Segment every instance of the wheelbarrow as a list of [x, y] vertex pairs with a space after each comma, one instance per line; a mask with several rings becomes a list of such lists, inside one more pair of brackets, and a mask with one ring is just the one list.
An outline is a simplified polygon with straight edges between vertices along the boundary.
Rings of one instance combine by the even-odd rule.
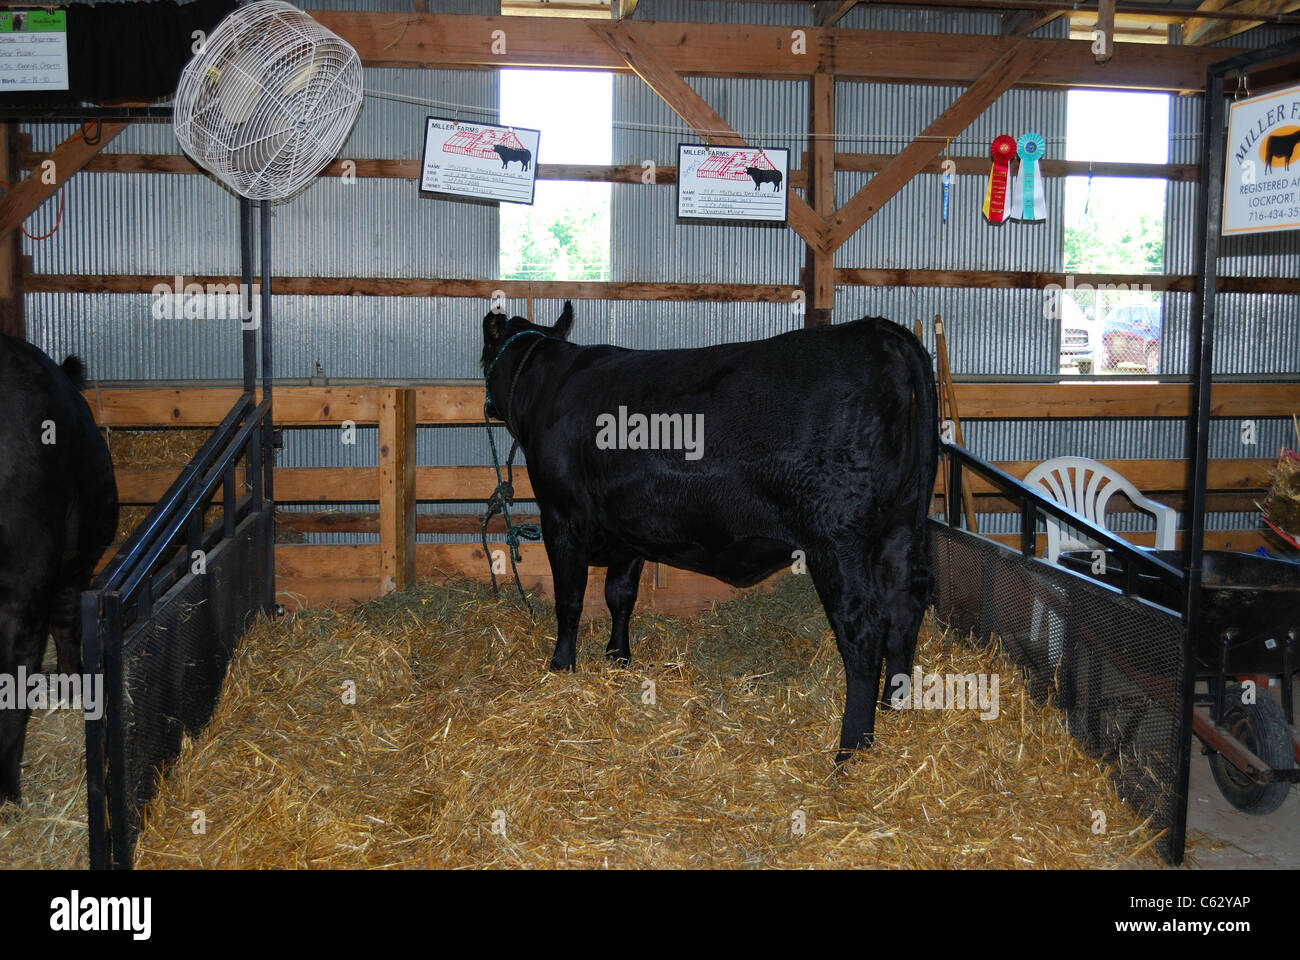
[[[1195, 695], [1192, 726], [1209, 759], [1213, 776], [1222, 794], [1237, 809], [1260, 816], [1277, 810], [1285, 800], [1292, 783], [1300, 781], [1300, 737], [1295, 728], [1292, 679], [1300, 665], [1300, 564], [1255, 555], [1207, 550], [1203, 555], [1202, 625], [1194, 643], [1195, 677], [1206, 684], [1206, 691]], [[1127, 582], [1121, 559], [1110, 551], [1062, 553], [1060, 564], [1122, 590]], [[1168, 609], [1181, 610], [1182, 593], [1168, 582], [1138, 574], [1134, 594]], [[1180, 551], [1154, 551], [1153, 555], [1179, 569], [1183, 559]], [[1268, 693], [1268, 682], [1277, 677], [1281, 684], [1281, 703]]]

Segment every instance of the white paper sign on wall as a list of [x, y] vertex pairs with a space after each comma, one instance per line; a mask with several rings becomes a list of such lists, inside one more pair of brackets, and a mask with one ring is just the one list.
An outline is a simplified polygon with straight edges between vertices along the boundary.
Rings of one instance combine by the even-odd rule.
[[65, 90], [69, 87], [66, 23], [66, 13], [61, 10], [18, 10], [0, 13], [0, 92], [13, 91]]
[[1300, 228], [1300, 86], [1295, 86], [1235, 102], [1230, 106], [1222, 233], [1226, 235], [1244, 233], [1277, 231]]
[[540, 131], [531, 129], [466, 122], [443, 118], [429, 117], [426, 122], [425, 140], [421, 168], [420, 190], [482, 199], [527, 204], [533, 204]]
[[680, 144], [678, 151], [677, 210], [678, 218], [786, 222], [788, 210], [788, 176], [789, 150], [781, 148], [769, 148]]

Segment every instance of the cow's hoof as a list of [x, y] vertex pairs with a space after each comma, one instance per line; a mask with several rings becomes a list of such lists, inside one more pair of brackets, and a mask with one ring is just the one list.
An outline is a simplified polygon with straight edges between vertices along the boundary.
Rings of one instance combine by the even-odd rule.
[[863, 753], [871, 747], [873, 740], [873, 736], [867, 735], [862, 738], [858, 743], [856, 747], [850, 748], [842, 745], [835, 757], [835, 763], [837, 767], [858, 756]]
[[620, 668], [627, 668], [630, 664], [630, 651], [615, 649], [607, 649], [605, 655], [608, 662], [613, 666]]
[[559, 672], [574, 672], [576, 669], [576, 657], [574, 660], [562, 661], [553, 658], [550, 662], [550, 669]]

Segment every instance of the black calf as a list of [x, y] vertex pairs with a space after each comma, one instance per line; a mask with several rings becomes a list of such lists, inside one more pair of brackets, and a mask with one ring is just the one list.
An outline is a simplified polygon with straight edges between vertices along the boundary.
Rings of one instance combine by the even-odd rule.
[[838, 761], [871, 744], [883, 659], [889, 676], [911, 672], [917, 633], [931, 590], [925, 521], [936, 470], [937, 420], [931, 358], [908, 331], [881, 318], [791, 332], [767, 340], [684, 350], [641, 351], [566, 343], [574, 312], [568, 303], [554, 329], [492, 312], [485, 317], [483, 362], [495, 408], [525, 452], [554, 580], [558, 632], [552, 667], [572, 670], [588, 565], [608, 567], [605, 594], [614, 621], [606, 655], [617, 661], [629, 660], [628, 626], [643, 562], [651, 560], [708, 574], [735, 585], [750, 585], [792, 563], [794, 550], [802, 550], [838, 644], [848, 679]]

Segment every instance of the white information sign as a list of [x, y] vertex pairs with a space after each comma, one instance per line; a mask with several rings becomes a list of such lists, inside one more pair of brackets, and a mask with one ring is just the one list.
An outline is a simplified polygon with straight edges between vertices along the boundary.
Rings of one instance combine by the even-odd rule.
[[680, 144], [678, 151], [677, 212], [679, 218], [786, 222], [788, 208], [788, 172], [789, 150], [781, 148], [768, 148]]
[[1222, 233], [1226, 235], [1243, 233], [1277, 231], [1300, 228], [1300, 85], [1232, 103], [1230, 108]]
[[0, 12], [0, 92], [55, 90], [69, 89], [66, 20], [65, 11], [30, 10]]
[[421, 171], [420, 190], [489, 200], [532, 204], [535, 190], [536, 164], [540, 131], [431, 117], [427, 119]]

